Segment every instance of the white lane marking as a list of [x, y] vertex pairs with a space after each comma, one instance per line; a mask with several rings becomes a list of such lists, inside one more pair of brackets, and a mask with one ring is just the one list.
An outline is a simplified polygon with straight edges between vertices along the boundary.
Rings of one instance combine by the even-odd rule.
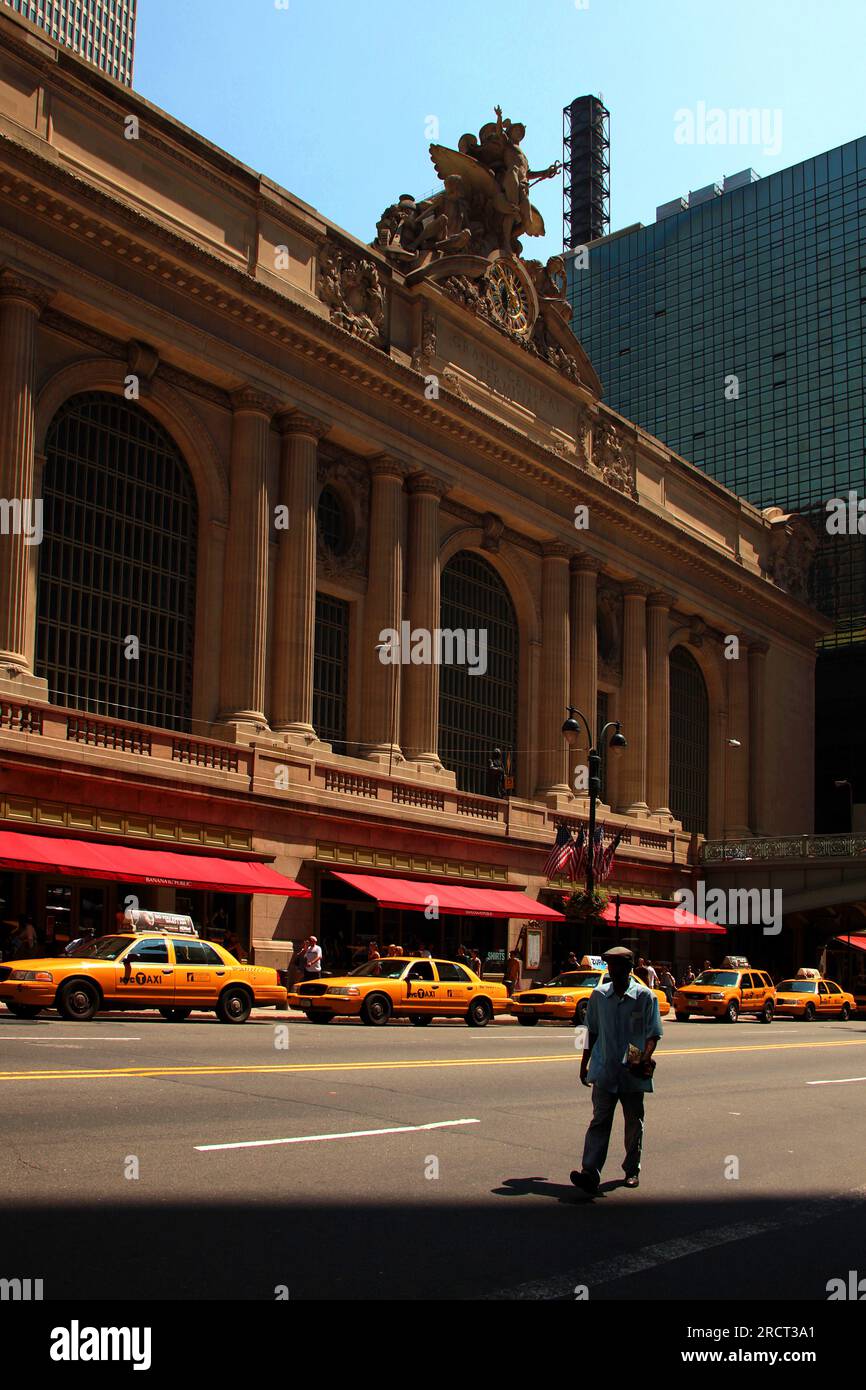
[[775, 1217], [705, 1229], [688, 1236], [644, 1247], [636, 1252], [597, 1262], [569, 1275], [521, 1285], [482, 1296], [482, 1301], [511, 1300], [572, 1299], [576, 1285], [585, 1285], [590, 1291], [601, 1284], [618, 1280], [691, 1255], [790, 1226], [794, 1221], [798, 1227], [816, 1222], [861, 1205], [866, 1194], [866, 1187], [858, 1187], [843, 1195], [820, 1198], [787, 1208]]
[[205, 1152], [209, 1151], [254, 1148], [279, 1145], [307, 1143], [427, 1131], [452, 1127], [479, 1124], [480, 1119], [466, 1118], [412, 1126], [391, 1127], [373, 1130], [338, 1133], [331, 1133], [254, 1141], [246, 1141], [195, 1146], [196, 1151]]
[[814, 1081], [807, 1082], [806, 1084], [811, 1086], [837, 1084], [846, 1084], [854, 1082], [862, 1082], [866, 1081], [866, 1076], [862, 1077], [858, 1077], [837, 1079]]

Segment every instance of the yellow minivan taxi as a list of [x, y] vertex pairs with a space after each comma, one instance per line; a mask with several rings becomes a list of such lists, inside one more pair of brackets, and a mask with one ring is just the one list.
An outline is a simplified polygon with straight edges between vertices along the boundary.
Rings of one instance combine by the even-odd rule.
[[756, 1015], [762, 1023], [770, 1024], [774, 1018], [776, 993], [771, 976], [766, 972], [750, 968], [725, 967], [705, 970], [691, 984], [679, 987], [674, 994], [673, 1005], [677, 1021], [687, 1021], [692, 1014], [735, 1023], [741, 1014]]

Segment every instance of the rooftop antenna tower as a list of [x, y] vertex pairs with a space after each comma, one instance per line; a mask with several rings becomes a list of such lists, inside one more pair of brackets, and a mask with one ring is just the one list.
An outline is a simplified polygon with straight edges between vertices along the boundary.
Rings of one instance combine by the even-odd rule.
[[568, 251], [587, 244], [606, 234], [609, 228], [610, 166], [610, 116], [600, 97], [587, 95], [574, 100], [563, 112], [563, 247]]

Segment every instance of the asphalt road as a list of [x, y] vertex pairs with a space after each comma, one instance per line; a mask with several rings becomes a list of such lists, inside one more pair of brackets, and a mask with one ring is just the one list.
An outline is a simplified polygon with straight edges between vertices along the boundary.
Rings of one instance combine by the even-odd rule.
[[648, 1099], [643, 1179], [637, 1192], [619, 1186], [622, 1126], [618, 1117], [601, 1195], [590, 1202], [569, 1184], [590, 1112], [589, 1092], [580, 1086], [573, 1029], [497, 1023], [479, 1031], [451, 1022], [371, 1029], [349, 1020], [318, 1027], [301, 1018], [261, 1014], [242, 1027], [222, 1026], [206, 1014], [172, 1026], [151, 1015], [115, 1015], [77, 1026], [50, 1015], [25, 1023], [3, 1012], [0, 1016], [0, 1191], [3, 1205], [1, 1277], [43, 1278], [46, 1299], [275, 1299], [390, 1299], [489, 1298], [572, 1299], [583, 1285], [591, 1299], [826, 1300], [828, 1280], [866, 1269], [866, 1022], [668, 1023], [659, 1051], [656, 1094]]

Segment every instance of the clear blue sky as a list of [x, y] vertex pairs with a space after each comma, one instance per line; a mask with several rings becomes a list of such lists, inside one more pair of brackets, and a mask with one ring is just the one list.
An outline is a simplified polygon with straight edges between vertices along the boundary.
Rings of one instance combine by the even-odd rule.
[[[405, 0], [286, 0], [194, 0], [139, 0], [135, 90], [232, 154], [282, 184], [349, 231], [370, 241], [381, 210], [404, 191], [419, 196], [439, 186], [428, 156], [427, 118], [438, 118], [441, 143], [455, 145], [460, 135], [491, 119], [494, 105], [528, 127], [524, 146], [534, 169], [561, 157], [562, 107], [579, 94], [600, 92], [611, 113], [611, 228], [653, 220], [657, 204], [751, 165], [763, 176], [866, 133], [864, 54], [866, 50], [865, 0], [595, 0], [517, 0], [446, 0], [412, 5]], [[676, 111], [699, 112], [701, 102], [707, 111], [755, 108], [766, 113], [766, 138], [758, 143], [679, 143]], [[561, 248], [561, 180], [537, 186], [535, 200], [547, 222], [547, 238], [526, 244], [527, 252], [551, 254]], [[715, 133], [737, 136], [717, 125]]]

